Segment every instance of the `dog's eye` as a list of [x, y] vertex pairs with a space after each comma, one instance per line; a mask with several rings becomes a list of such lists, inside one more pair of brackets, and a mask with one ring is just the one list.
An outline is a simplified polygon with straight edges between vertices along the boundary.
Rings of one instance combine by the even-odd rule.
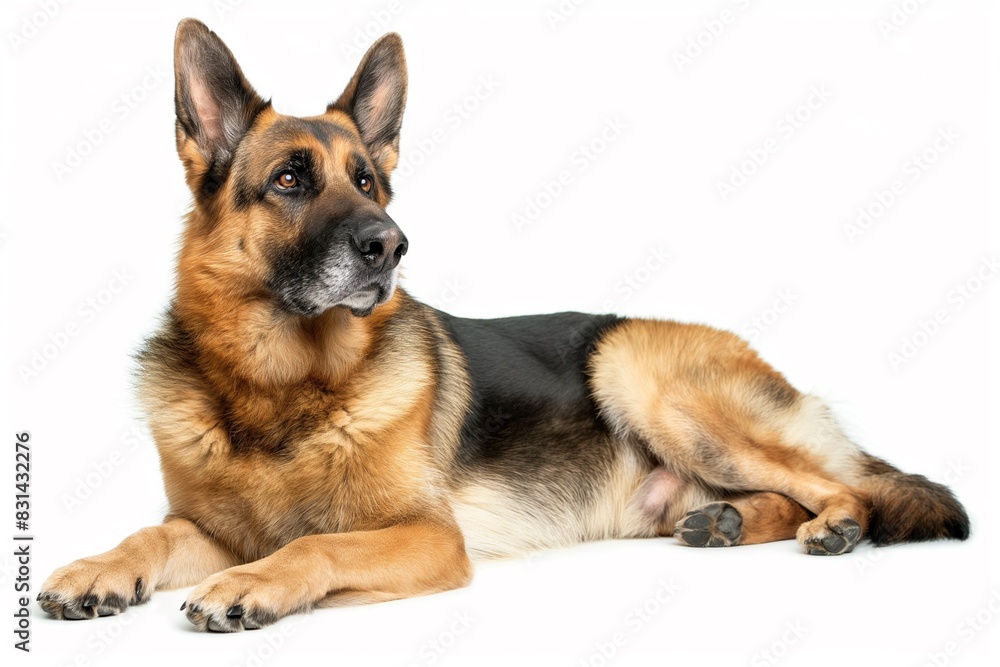
[[294, 188], [300, 183], [295, 173], [289, 170], [285, 170], [278, 174], [273, 183], [279, 190], [286, 190]]
[[367, 174], [363, 174], [358, 176], [357, 181], [358, 186], [361, 190], [367, 194], [371, 192], [373, 187], [373, 182], [371, 177]]

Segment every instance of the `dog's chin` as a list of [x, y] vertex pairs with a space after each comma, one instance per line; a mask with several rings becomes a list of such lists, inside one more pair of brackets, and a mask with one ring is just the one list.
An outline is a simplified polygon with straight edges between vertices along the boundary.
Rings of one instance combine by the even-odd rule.
[[383, 287], [378, 285], [372, 285], [353, 294], [347, 299], [342, 301], [339, 305], [348, 307], [353, 315], [357, 317], [366, 317], [372, 314], [377, 306], [387, 301], [391, 294], [387, 294], [387, 290]]
[[334, 308], [347, 308], [356, 317], [366, 317], [372, 314], [377, 307], [390, 299], [394, 291], [394, 286], [387, 287], [379, 284], [372, 284], [357, 290], [346, 296], [333, 295], [307, 303], [296, 303], [290, 309], [298, 315], [306, 317], [314, 317]]
[[284, 310], [295, 316], [307, 318], [313, 318], [335, 308], [347, 308], [355, 317], [366, 317], [372, 314], [377, 307], [386, 302], [393, 296], [396, 285], [395, 275], [383, 279], [350, 287], [348, 290], [323, 288], [289, 290], [279, 293], [278, 297]]

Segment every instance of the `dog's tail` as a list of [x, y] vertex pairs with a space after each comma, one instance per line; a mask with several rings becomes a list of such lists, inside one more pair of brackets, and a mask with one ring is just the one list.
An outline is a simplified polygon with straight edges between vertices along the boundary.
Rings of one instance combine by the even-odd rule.
[[877, 546], [941, 539], [965, 540], [970, 534], [970, 521], [964, 508], [948, 487], [931, 481], [921, 475], [904, 473], [883, 460], [865, 453], [863, 457], [864, 477], [859, 487], [868, 494], [872, 508], [868, 531], [868, 538]]

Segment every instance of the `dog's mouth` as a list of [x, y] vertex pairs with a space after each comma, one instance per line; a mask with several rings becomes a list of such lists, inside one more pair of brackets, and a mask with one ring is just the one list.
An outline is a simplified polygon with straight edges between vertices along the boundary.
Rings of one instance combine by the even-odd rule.
[[304, 253], [290, 253], [286, 256], [279, 256], [274, 274], [268, 286], [283, 310], [293, 315], [308, 318], [316, 317], [331, 309], [340, 307], [348, 308], [355, 317], [367, 317], [379, 306], [392, 298], [398, 282], [398, 267], [380, 269], [361, 262], [352, 249], [344, 244], [337, 244], [330, 250], [319, 252], [313, 251], [311, 256]]
[[387, 277], [383, 280], [370, 283], [355, 288], [345, 296], [343, 290], [285, 290], [279, 297], [283, 308], [293, 314], [302, 317], [315, 317], [335, 307], [347, 307], [355, 317], [366, 317], [372, 314], [376, 307], [388, 301], [394, 293], [396, 281], [395, 276]]
[[387, 301], [391, 294], [387, 294], [388, 290], [380, 284], [371, 284], [355, 292], [338, 304], [349, 308], [354, 316], [359, 317], [366, 317], [372, 314], [376, 307]]

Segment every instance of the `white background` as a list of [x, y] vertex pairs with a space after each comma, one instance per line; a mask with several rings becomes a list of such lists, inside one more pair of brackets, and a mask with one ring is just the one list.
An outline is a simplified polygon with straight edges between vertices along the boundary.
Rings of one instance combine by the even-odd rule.
[[[294, 617], [268, 630], [229, 636], [196, 634], [178, 610], [188, 591], [165, 592], [121, 617], [74, 623], [52, 622], [33, 607], [31, 656], [12, 650], [13, 564], [10, 548], [1, 548], [4, 653], [37, 665], [221, 664], [529, 665], [924, 665], [936, 652], [938, 664], [993, 665], [1000, 652], [997, 492], [997, 286], [988, 281], [961, 309], [952, 290], [970, 280], [1000, 247], [997, 230], [998, 19], [995, 2], [929, 1], [887, 36], [879, 23], [893, 20], [894, 2], [587, 2], [552, 26], [559, 3], [404, 0], [395, 14], [380, 2], [233, 2], [137, 2], [66, 1], [48, 18], [38, 0], [3, 3], [0, 258], [9, 399], [1, 404], [10, 471], [14, 430], [32, 433], [32, 594], [54, 567], [108, 548], [166, 511], [154, 448], [144, 434], [131, 397], [131, 355], [169, 301], [177, 240], [190, 199], [174, 149], [171, 59], [174, 27], [185, 15], [203, 19], [227, 41], [254, 85], [284, 113], [312, 115], [337, 96], [358, 63], [351, 41], [392, 29], [404, 35], [411, 89], [402, 138], [403, 163], [413, 165], [388, 210], [411, 240], [403, 284], [417, 297], [471, 317], [576, 309], [699, 321], [748, 333], [761, 353], [801, 388], [829, 398], [862, 446], [908, 470], [951, 483], [975, 521], [971, 541], [871, 550], [833, 559], [807, 558], [793, 542], [725, 550], [691, 550], [668, 540], [595, 544], [480, 567], [470, 588], [433, 597]], [[724, 202], [717, 185], [771, 137], [778, 149]], [[897, 178], [903, 193], [852, 243], [843, 230]], [[889, 358], [940, 309], [946, 319], [907, 362], [894, 368]], [[916, 181], [904, 169], [948, 127], [958, 137]], [[615, 118], [625, 127], [583, 171], [577, 152]], [[79, 331], [27, 380], [18, 369], [74, 323]], [[519, 234], [511, 218], [531, 201], [547, 205]], [[564, 169], [572, 182], [550, 201], [542, 185]], [[691, 39], [707, 45], [684, 67], [674, 60]], [[805, 119], [790, 138], [776, 124], [796, 110]], [[801, 109], [815, 86], [832, 96], [815, 110]], [[668, 603], [655, 602], [661, 579], [680, 588]], [[129, 277], [123, 291], [102, 295], [118, 270]], [[77, 149], [88, 153], [66, 174], [56, 170]], [[494, 92], [474, 98], [481, 76], [499, 83]], [[646, 266], [652, 250], [672, 255], [664, 267]], [[110, 301], [91, 317], [85, 300], [105, 296]], [[768, 312], [782, 291], [791, 295], [783, 313]], [[769, 322], [764, 332], [747, 330], [754, 317]], [[985, 625], [974, 631], [965, 619], [979, 612]], [[105, 118], [99, 144], [86, 146]], [[456, 123], [455, 103], [471, 109]], [[719, 31], [722, 10], [734, 19]]]

